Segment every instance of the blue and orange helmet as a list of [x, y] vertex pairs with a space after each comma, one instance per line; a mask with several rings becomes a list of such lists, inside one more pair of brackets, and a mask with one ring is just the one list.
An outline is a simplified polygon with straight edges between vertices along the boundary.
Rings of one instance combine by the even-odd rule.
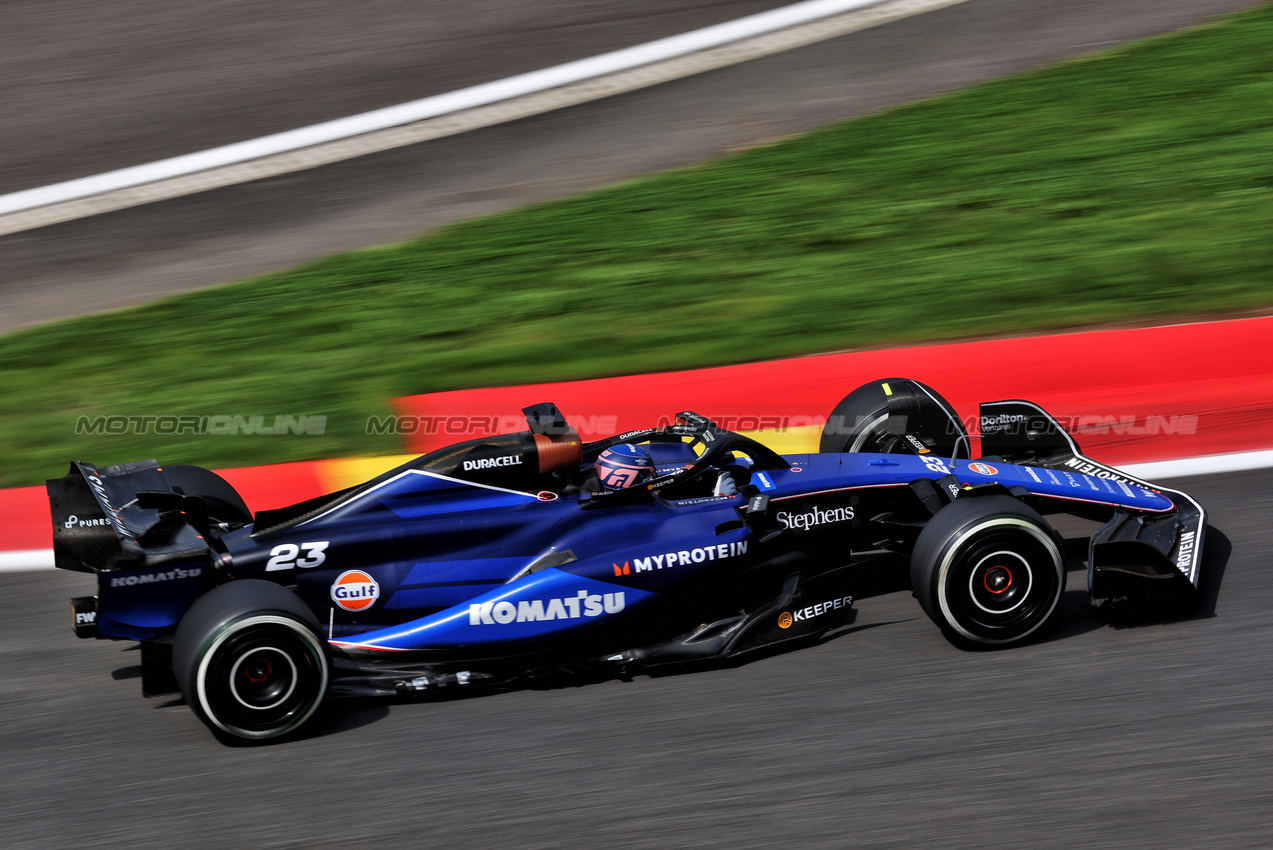
[[615, 491], [631, 487], [653, 477], [655, 470], [654, 461], [647, 449], [637, 445], [622, 443], [606, 449], [596, 459], [594, 469], [602, 486], [609, 491]]

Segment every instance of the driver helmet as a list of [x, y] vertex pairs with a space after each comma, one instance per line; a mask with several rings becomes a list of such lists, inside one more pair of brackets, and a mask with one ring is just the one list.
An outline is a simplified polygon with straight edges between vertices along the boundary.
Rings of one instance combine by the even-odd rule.
[[626, 443], [621, 443], [606, 449], [596, 459], [594, 469], [603, 488], [612, 492], [634, 486], [653, 477], [655, 470], [654, 461], [648, 450], [642, 446]]

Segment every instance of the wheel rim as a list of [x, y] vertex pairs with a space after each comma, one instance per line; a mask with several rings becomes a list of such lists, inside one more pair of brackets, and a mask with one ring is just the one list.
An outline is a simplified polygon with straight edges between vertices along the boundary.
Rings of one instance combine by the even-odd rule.
[[220, 630], [204, 649], [197, 673], [197, 694], [201, 709], [215, 726], [241, 738], [265, 738], [281, 735], [298, 727], [314, 713], [326, 691], [328, 672], [325, 655], [317, 637], [299, 622], [278, 615], [256, 615], [227, 625]]
[[945, 620], [957, 633], [975, 642], [991, 644], [1020, 640], [1045, 623], [1059, 603], [1064, 580], [1064, 560], [1053, 538], [1035, 523], [1016, 517], [999, 517], [984, 520], [956, 535], [945, 551], [936, 576], [938, 601]]
[[240, 705], [252, 711], [269, 711], [283, 705], [296, 690], [299, 672], [295, 663], [282, 648], [270, 646], [249, 648], [234, 661], [228, 677], [230, 693]]
[[883, 453], [899, 453], [902, 447], [902, 439], [898, 436], [879, 429], [883, 426], [890, 415], [886, 412], [867, 423], [856, 436], [846, 451], [853, 453], [868, 451]]

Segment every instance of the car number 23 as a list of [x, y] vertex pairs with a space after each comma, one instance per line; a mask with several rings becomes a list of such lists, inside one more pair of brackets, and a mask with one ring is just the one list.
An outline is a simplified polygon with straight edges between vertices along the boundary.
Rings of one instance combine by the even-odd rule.
[[[266, 566], [266, 571], [273, 571], [297, 568], [305, 569], [317, 567], [325, 562], [325, 551], [329, 545], [328, 541], [307, 542], [299, 545], [290, 543], [277, 545], [271, 550], [269, 559]], [[298, 558], [303, 548], [305, 556]]]

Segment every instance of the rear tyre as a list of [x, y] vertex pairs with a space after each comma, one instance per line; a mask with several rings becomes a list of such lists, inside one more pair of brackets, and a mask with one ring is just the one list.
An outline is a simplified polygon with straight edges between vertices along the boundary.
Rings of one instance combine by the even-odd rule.
[[173, 642], [174, 668], [183, 695], [194, 710], [214, 730], [242, 740], [261, 740], [285, 735], [301, 727], [319, 707], [329, 682], [329, 665], [321, 628], [308, 608], [292, 593], [270, 581], [242, 580], [217, 587], [196, 601], [179, 626]]
[[996, 495], [958, 500], [937, 513], [920, 534], [911, 558], [912, 585], [923, 610], [956, 645], [997, 646], [1020, 642], [1044, 627], [1056, 612], [1065, 589], [1066, 575], [1065, 557], [1056, 534], [1037, 512], [1010, 496]]

